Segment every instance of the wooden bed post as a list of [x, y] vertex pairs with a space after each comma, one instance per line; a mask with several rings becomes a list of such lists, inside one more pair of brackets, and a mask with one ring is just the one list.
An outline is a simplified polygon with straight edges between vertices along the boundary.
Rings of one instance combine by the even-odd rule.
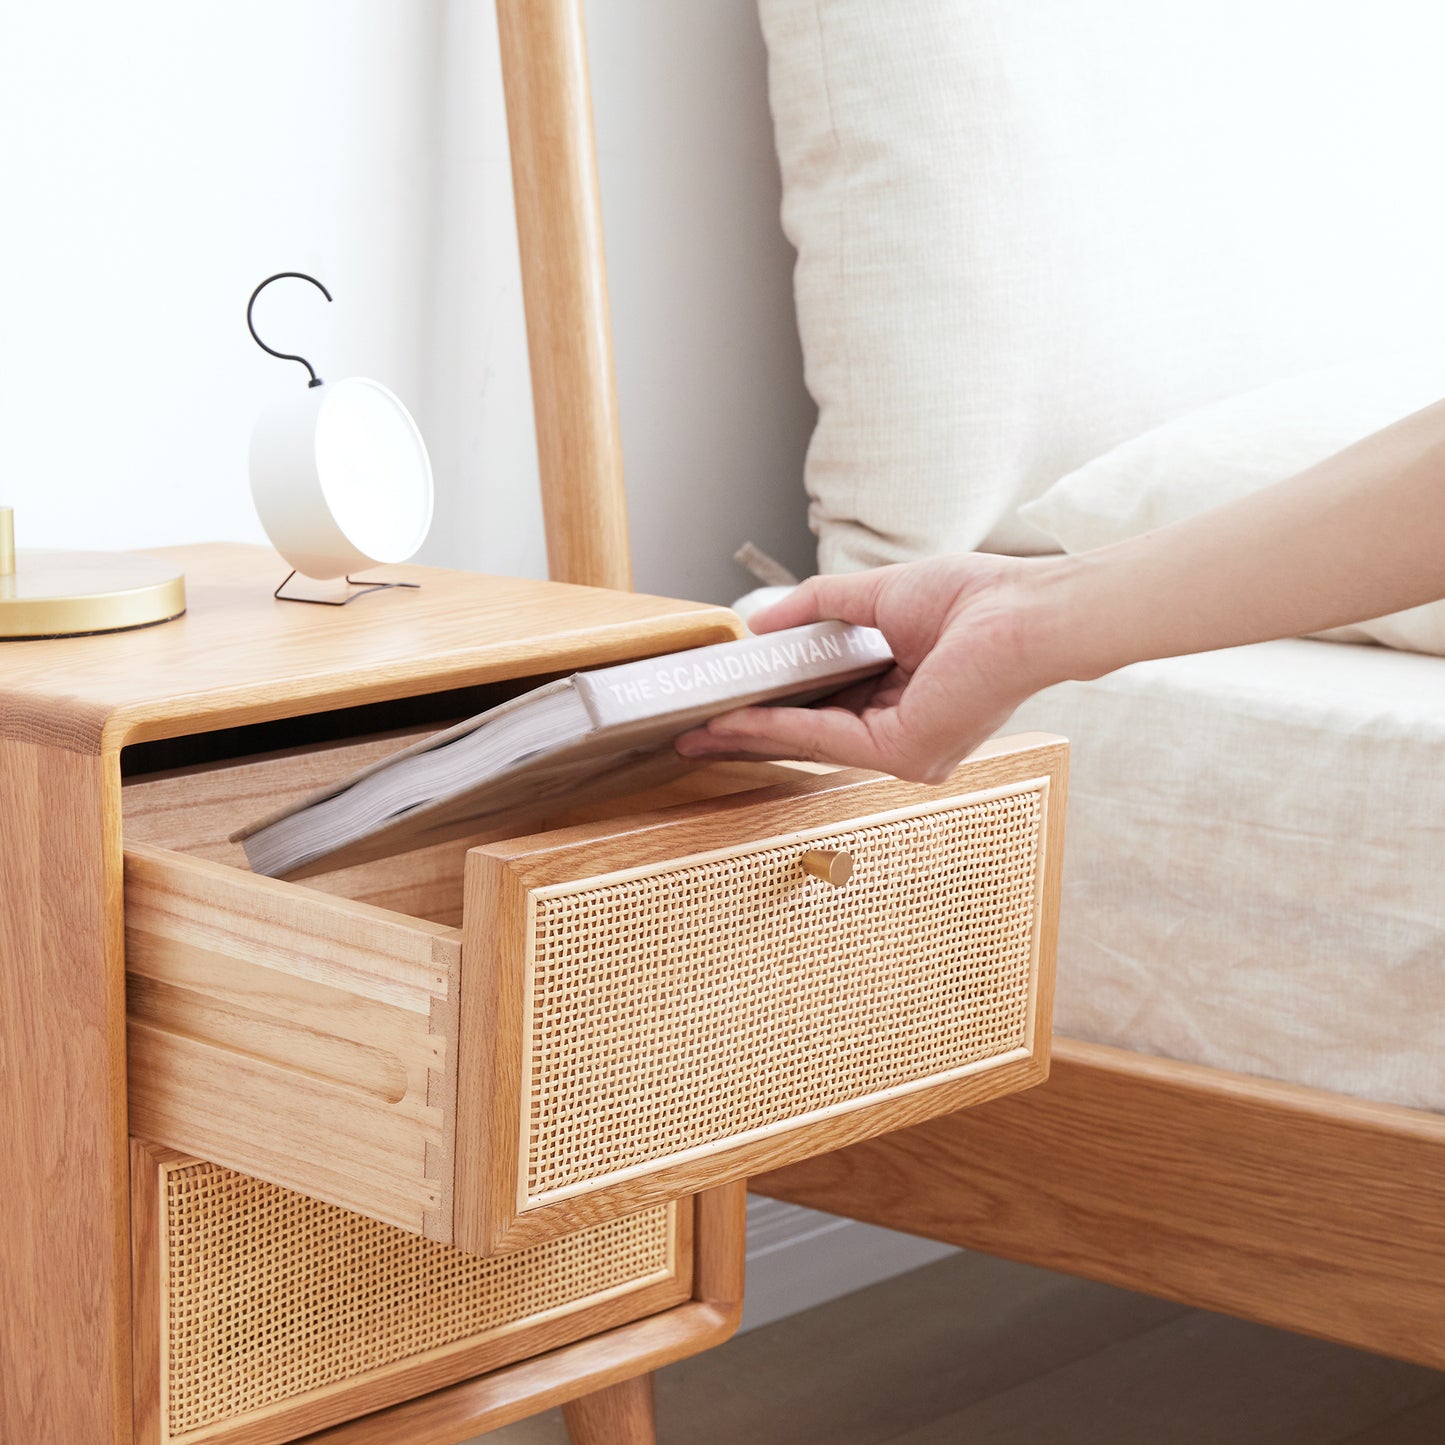
[[621, 447], [582, 0], [496, 0], [525, 306], [549, 571], [554, 580], [629, 590], [632, 584]]
[[[630, 591], [632, 586], [631, 558], [582, 0], [496, 0], [549, 574], [553, 580]], [[566, 1407], [567, 1428], [576, 1445], [615, 1439], [619, 1445], [651, 1445], [654, 1435], [650, 1373], [574, 1401]]]

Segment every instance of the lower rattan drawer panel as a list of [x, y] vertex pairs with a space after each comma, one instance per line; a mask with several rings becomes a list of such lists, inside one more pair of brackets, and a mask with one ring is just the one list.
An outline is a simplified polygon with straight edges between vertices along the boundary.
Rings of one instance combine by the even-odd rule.
[[663, 1205], [511, 1255], [486, 1260], [215, 1165], [137, 1143], [133, 1147], [136, 1405], [137, 1445], [214, 1441], [230, 1445], [269, 1445], [496, 1368], [680, 1303], [690, 1296], [692, 1263], [692, 1200]]

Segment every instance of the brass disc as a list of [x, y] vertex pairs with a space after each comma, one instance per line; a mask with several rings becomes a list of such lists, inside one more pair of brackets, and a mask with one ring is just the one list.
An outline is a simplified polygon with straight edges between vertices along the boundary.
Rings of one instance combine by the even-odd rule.
[[46, 551], [16, 551], [14, 573], [0, 573], [0, 640], [69, 636], [136, 628], [169, 620], [182, 614], [186, 607], [184, 574], [158, 559], [121, 553]]

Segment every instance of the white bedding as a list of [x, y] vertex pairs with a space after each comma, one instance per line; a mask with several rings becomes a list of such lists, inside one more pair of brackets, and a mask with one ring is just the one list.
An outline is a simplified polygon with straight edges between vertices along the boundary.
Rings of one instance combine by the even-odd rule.
[[1366, 646], [1295, 639], [1131, 667], [1093, 683], [1061, 685], [1027, 702], [1005, 730], [1044, 729], [1070, 737], [1072, 756], [1056, 1020], [1059, 1034], [1389, 1102], [1445, 1111], [1445, 660]]

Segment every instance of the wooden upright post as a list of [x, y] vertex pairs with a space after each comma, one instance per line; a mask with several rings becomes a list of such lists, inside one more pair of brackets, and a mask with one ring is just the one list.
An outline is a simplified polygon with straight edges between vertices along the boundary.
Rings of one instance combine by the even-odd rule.
[[630, 590], [632, 582], [622, 458], [582, 0], [497, 0], [497, 5], [549, 567], [554, 580]]

